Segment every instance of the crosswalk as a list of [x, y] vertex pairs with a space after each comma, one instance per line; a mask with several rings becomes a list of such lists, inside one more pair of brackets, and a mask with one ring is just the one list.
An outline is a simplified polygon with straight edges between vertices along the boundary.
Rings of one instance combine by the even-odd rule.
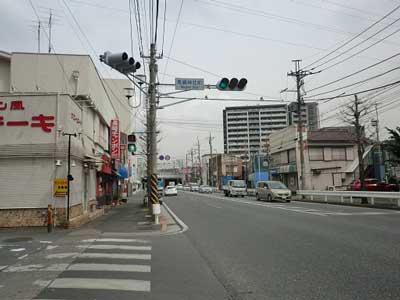
[[98, 300], [107, 299], [132, 299], [136, 297], [141, 293], [149, 293], [151, 290], [151, 254], [152, 246], [150, 241], [139, 239], [105, 238], [83, 240], [75, 247], [84, 251], [82, 252], [60, 253], [48, 255], [47, 259], [52, 262], [43, 270], [50, 269], [57, 264], [57, 259], [74, 256], [73, 262], [65, 267], [64, 271], [60, 273], [58, 277], [49, 283], [45, 289], [34, 299], [39, 300], [51, 299], [53, 300], [64, 299], [62, 300], [72, 299], [76, 300], [83, 299], [94, 299]]

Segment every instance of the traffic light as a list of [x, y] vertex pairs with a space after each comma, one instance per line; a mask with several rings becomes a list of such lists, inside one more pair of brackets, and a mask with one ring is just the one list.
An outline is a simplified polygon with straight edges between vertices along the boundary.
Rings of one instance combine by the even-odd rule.
[[131, 152], [132, 155], [134, 155], [137, 150], [136, 143], [136, 136], [133, 134], [129, 135], [128, 136], [128, 151]]
[[130, 57], [129, 59], [127, 52], [117, 53], [112, 53], [108, 51], [101, 55], [100, 56], [100, 61], [108, 65], [114, 69], [124, 74], [135, 73], [137, 69], [139, 69], [141, 66], [140, 62], [135, 62], [134, 58]]
[[246, 78], [242, 78], [239, 80], [236, 78], [227, 79], [229, 78], [223, 78], [216, 84], [216, 88], [219, 90], [226, 91], [241, 91], [245, 89], [248, 81], [247, 80]]

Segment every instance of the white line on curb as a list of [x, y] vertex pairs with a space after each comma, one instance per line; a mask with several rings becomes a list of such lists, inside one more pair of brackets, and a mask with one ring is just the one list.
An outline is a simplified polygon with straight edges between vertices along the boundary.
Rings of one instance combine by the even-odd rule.
[[183, 229], [178, 233], [182, 233], [188, 230], [189, 228], [180, 218], [176, 216], [176, 215], [168, 206], [164, 200], [163, 204], [163, 208], [164, 206], [165, 208], [168, 212], [180, 226]]

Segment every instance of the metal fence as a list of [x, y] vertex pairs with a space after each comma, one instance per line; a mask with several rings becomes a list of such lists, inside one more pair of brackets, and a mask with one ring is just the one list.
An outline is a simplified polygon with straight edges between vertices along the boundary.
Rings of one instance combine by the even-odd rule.
[[305, 196], [310, 199], [308, 200], [314, 201], [337, 202], [345, 203], [348, 202], [352, 204], [359, 200], [357, 199], [367, 198], [368, 204], [375, 205], [379, 204], [386, 205], [394, 205], [400, 208], [400, 192], [384, 192], [362, 191], [326, 191], [304, 190], [298, 190], [295, 194]]

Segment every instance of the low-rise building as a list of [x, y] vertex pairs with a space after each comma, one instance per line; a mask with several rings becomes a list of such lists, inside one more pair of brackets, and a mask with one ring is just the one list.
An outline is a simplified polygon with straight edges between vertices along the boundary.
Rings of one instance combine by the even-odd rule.
[[[67, 203], [66, 199], [67, 189], [68, 159], [69, 153], [71, 171], [69, 212], [71, 220], [84, 220], [97, 208], [118, 199], [121, 192], [125, 192], [127, 180], [131, 172], [130, 156], [127, 152], [126, 137], [131, 128], [131, 110], [127, 104], [122, 87], [131, 87], [131, 83], [126, 80], [116, 82], [103, 80], [99, 75], [89, 55], [82, 55], [23, 53], [10, 53], [0, 52], [0, 227], [41, 226], [46, 224], [47, 205], [52, 205], [55, 209], [57, 225], [66, 222]], [[72, 134], [70, 146], [68, 134]]]
[[242, 179], [243, 175], [242, 171], [243, 171], [242, 159], [234, 155], [224, 154], [214, 154], [209, 160], [209, 177], [211, 181], [212, 186], [216, 186], [217, 188], [221, 189], [226, 182], [231, 179]]
[[[316, 130], [304, 131], [304, 172], [305, 176], [304, 181], [305, 189], [325, 190], [329, 187], [333, 186], [337, 188], [345, 188], [357, 177], [355, 173], [358, 169], [357, 146], [355, 142], [354, 129], [351, 127], [329, 127]], [[269, 145], [271, 160], [270, 174], [273, 179], [282, 181], [292, 190], [299, 190], [300, 174], [300, 147], [297, 126], [291, 126], [270, 135]], [[369, 153], [371, 147], [367, 147], [366, 152]]]

